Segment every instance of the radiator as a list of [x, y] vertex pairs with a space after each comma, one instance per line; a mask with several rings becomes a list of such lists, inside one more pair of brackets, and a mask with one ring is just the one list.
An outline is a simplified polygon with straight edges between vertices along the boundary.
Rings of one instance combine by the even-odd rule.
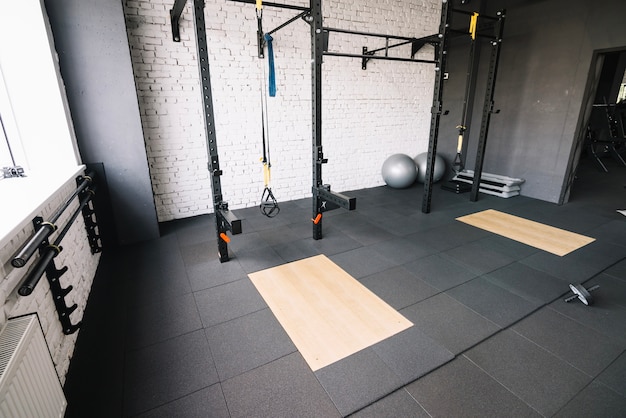
[[63, 417], [67, 404], [60, 382], [55, 369], [36, 314], [8, 320], [5, 326], [0, 332], [0, 418]]

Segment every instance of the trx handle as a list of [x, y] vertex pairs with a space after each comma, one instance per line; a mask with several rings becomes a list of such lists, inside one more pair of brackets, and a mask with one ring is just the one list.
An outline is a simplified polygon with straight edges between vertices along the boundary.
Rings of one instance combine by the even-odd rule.
[[457, 174], [464, 169], [464, 163], [462, 157], [462, 149], [464, 137], [464, 133], [467, 128], [463, 125], [459, 125], [455, 128], [459, 129], [459, 133], [457, 143], [457, 152], [452, 164], [453, 168]]
[[270, 218], [275, 217], [280, 211], [277, 201], [269, 187], [265, 187], [262, 195], [260, 207], [261, 212], [266, 216]]

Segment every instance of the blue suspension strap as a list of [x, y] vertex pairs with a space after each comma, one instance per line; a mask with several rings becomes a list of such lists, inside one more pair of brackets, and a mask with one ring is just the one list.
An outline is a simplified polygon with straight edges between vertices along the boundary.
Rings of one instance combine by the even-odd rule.
[[273, 39], [270, 34], [265, 34], [264, 38], [267, 44], [268, 52], [268, 57], [269, 77], [268, 81], [269, 95], [271, 97], [275, 97], [276, 95], [275, 66], [274, 63], [274, 58], [273, 47], [272, 43]]

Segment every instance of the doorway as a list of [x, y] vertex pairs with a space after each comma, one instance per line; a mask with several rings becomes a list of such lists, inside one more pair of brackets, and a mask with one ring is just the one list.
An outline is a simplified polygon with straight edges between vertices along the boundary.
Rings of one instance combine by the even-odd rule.
[[571, 155], [565, 184], [559, 200], [559, 204], [575, 201], [583, 197], [587, 200], [591, 197], [620, 199], [622, 206], [626, 205], [626, 132], [626, 47], [594, 52], [584, 95], [581, 116], [577, 127], [578, 137]]

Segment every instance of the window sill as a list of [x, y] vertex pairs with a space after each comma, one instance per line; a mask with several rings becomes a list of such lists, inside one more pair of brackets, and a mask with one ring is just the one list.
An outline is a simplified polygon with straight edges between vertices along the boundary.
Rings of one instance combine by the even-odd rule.
[[4, 247], [19, 231], [32, 222], [33, 218], [38, 215], [49, 199], [70, 181], [74, 182], [76, 177], [84, 172], [85, 167], [81, 165], [51, 172], [35, 172], [31, 171], [27, 172], [28, 177], [8, 178], [0, 179], [0, 248]]

